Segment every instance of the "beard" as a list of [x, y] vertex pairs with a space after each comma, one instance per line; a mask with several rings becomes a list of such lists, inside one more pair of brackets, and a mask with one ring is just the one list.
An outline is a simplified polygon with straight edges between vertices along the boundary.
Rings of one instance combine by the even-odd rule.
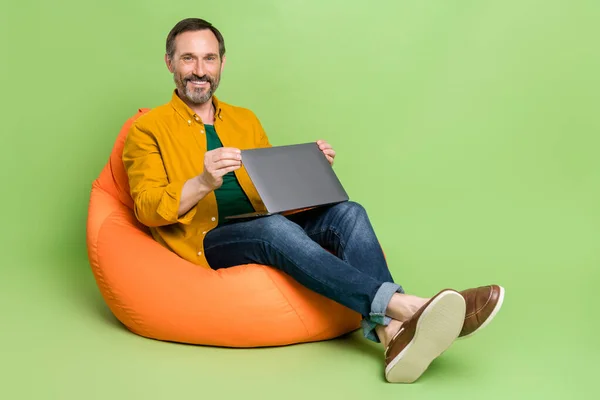
[[[200, 105], [210, 101], [219, 84], [220, 76], [213, 77], [207, 74], [200, 76], [193, 73], [185, 77], [182, 77], [178, 74], [174, 74], [174, 80], [178, 90], [179, 94], [185, 96], [192, 104]], [[209, 82], [209, 88], [194, 87], [187, 84], [190, 82]]]

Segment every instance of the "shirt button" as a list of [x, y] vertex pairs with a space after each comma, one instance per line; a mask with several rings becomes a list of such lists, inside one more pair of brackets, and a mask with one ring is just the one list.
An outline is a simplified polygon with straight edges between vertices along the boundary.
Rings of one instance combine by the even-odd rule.
[[186, 121], [188, 122], [188, 125], [191, 125], [191, 120]]
[[205, 231], [203, 231], [202, 234], [204, 235], [208, 232]]
[[202, 254], [201, 250], [200, 252], [197, 253], [199, 257], [200, 256], [202, 255]]
[[212, 217], [211, 220], [214, 221], [217, 219], [214, 217]]

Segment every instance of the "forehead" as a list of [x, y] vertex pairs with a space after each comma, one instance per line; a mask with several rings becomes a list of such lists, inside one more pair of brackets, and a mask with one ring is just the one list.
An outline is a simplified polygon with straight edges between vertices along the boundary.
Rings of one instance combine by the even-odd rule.
[[175, 54], [183, 54], [187, 53], [198, 54], [214, 53], [219, 54], [219, 44], [217, 38], [209, 29], [198, 31], [191, 31], [185, 32], [177, 36], [175, 40]]

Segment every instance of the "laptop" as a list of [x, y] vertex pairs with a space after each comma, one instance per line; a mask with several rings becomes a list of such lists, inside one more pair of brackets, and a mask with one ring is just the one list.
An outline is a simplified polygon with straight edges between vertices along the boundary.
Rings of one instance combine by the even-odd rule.
[[337, 176], [316, 142], [309, 143], [245, 150], [241, 152], [242, 164], [246, 169], [267, 210], [225, 217], [227, 219], [252, 218], [266, 216], [344, 202], [350, 200]]

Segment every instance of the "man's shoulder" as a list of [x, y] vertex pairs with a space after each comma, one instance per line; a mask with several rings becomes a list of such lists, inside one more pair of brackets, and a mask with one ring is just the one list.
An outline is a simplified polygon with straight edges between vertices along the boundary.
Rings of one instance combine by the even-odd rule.
[[150, 129], [155, 127], [158, 125], [162, 125], [166, 123], [174, 117], [175, 111], [170, 103], [166, 103], [151, 109], [137, 118], [133, 123], [136, 128], [145, 129]]
[[225, 102], [219, 99], [219, 106], [222, 110], [224, 112], [231, 115], [240, 117], [245, 118], [256, 118], [256, 114], [249, 108], [232, 104], [227, 102]]

